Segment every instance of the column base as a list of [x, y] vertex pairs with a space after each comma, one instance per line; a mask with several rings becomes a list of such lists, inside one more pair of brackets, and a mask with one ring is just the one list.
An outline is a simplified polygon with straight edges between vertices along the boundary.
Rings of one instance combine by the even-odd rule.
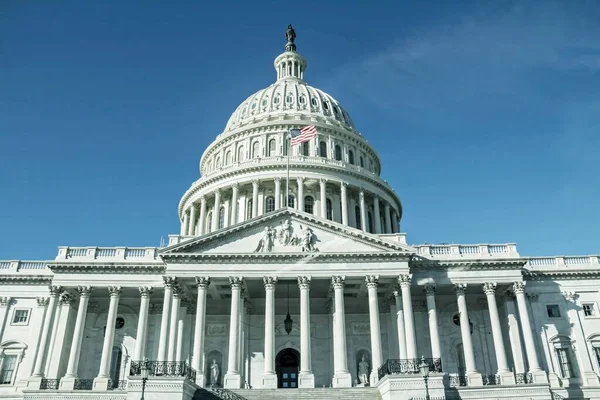
[[332, 387], [335, 388], [348, 388], [352, 387], [352, 383], [351, 374], [348, 372], [341, 372], [334, 374], [332, 381]]
[[503, 385], [515, 385], [516, 383], [514, 374], [510, 371], [502, 371], [497, 373], [500, 378], [500, 384]]
[[205, 376], [203, 373], [197, 372], [195, 382], [199, 387], [204, 388], [206, 387], [205, 382]]
[[264, 373], [262, 379], [262, 388], [268, 389], [272, 389], [277, 388], [278, 384], [278, 379], [277, 374], [273, 373]]
[[558, 388], [562, 386], [561, 385], [560, 379], [556, 373], [551, 372], [548, 374], [550, 386], [554, 388]]
[[536, 370], [538, 371], [530, 371], [530, 372], [532, 376], [533, 383], [549, 383], [548, 378], [548, 377], [545, 371], [541, 370]]
[[584, 372], [582, 375], [582, 380], [583, 386], [598, 386], [599, 384], [599, 380], [597, 375], [593, 372]]
[[28, 379], [26, 384], [26, 388], [32, 390], [40, 390], [42, 378], [41, 376], [39, 377], [33, 377], [33, 376]]
[[96, 377], [93, 381], [92, 391], [107, 391], [108, 389], [109, 377]]
[[70, 391], [74, 390], [75, 383], [76, 377], [64, 377], [60, 380], [59, 385], [59, 390], [63, 390]]
[[223, 383], [223, 387], [227, 389], [240, 389], [242, 381], [241, 376], [239, 373], [228, 373], [224, 376]]
[[314, 375], [315, 374], [309, 373], [303, 373], [301, 372], [298, 377], [298, 387], [301, 388], [315, 388]]
[[483, 380], [482, 375], [478, 372], [472, 372], [466, 374], [467, 386], [483, 386]]

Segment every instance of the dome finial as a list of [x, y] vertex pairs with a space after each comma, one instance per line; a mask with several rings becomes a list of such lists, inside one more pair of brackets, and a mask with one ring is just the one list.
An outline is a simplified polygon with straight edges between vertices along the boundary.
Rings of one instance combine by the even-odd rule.
[[296, 34], [291, 24], [289, 24], [287, 28], [286, 35], [287, 43], [285, 47], [285, 51], [296, 51], [296, 46], [294, 42], [296, 37]]

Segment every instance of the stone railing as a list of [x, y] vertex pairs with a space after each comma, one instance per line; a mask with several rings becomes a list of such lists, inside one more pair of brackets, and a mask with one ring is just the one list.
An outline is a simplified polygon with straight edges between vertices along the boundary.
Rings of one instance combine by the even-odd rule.
[[507, 244], [486, 244], [464, 245], [454, 244], [418, 245], [414, 246], [417, 250], [417, 254], [428, 257], [441, 259], [448, 258], [477, 258], [492, 257], [497, 258], [501, 257], [512, 258], [519, 257], [515, 244], [511, 243]]
[[21, 272], [29, 274], [50, 274], [51, 272], [47, 267], [47, 261], [33, 261], [11, 260], [4, 260], [0, 262], [0, 274], [4, 273]]
[[437, 358], [424, 358], [420, 359], [416, 358], [417, 359], [387, 359], [384, 363], [378, 370], [379, 379], [386, 375], [395, 375], [416, 374], [420, 374], [420, 366], [423, 361], [427, 363], [430, 372], [435, 372], [442, 373], [442, 366], [441, 359]]
[[59, 252], [55, 260], [101, 260], [122, 261], [126, 260], [133, 261], [150, 261], [157, 260], [157, 247], [142, 247], [138, 248], [118, 247], [103, 248], [97, 247], [59, 247]]
[[600, 266], [600, 256], [596, 255], [589, 256], [567, 256], [541, 257], [529, 258], [525, 268], [532, 270], [540, 270], [557, 269], [572, 268], [576, 269], [597, 268]]
[[196, 371], [186, 362], [172, 362], [150, 361], [132, 361], [130, 365], [130, 376], [141, 376], [142, 370], [143, 367], [147, 368], [149, 376], [180, 377], [184, 377], [194, 382], [196, 378]]

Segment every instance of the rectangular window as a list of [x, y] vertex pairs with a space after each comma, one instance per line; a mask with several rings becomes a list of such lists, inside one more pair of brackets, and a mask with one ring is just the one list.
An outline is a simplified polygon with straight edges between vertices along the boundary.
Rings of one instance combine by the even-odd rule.
[[573, 377], [569, 353], [567, 348], [560, 348], [556, 350], [560, 368], [561, 372], [563, 378], [569, 378]]
[[560, 309], [558, 305], [554, 304], [552, 305], [548, 305], [546, 306], [547, 310], [547, 314], [549, 318], [560, 318]]
[[29, 315], [29, 310], [27, 309], [15, 309], [13, 315], [12, 324], [24, 325], [27, 324]]
[[596, 360], [599, 367], [600, 369], [600, 347], [594, 347], [593, 349]]
[[584, 316], [588, 317], [595, 316], [595, 304], [593, 303], [585, 303], [581, 305], [584, 313]]
[[5, 355], [2, 362], [0, 366], [0, 385], [4, 384], [5, 385], [11, 385], [13, 380], [13, 376], [17, 361], [17, 355]]

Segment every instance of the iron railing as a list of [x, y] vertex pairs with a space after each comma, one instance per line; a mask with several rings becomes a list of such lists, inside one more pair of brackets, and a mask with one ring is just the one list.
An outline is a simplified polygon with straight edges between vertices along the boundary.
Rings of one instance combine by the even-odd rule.
[[126, 390], [127, 386], [127, 381], [125, 380], [115, 380], [109, 379], [107, 387], [107, 390]]
[[151, 361], [132, 361], [130, 365], [130, 376], [141, 376], [142, 367], [146, 362], [146, 367], [148, 370], [148, 376], [163, 376], [184, 377], [193, 381], [196, 379], [196, 371], [192, 368], [191, 368], [187, 362], [173, 362]]
[[450, 374], [449, 377], [449, 387], [454, 387], [467, 386], [467, 380], [465, 375], [459, 374]]
[[440, 358], [432, 358], [418, 359], [387, 359], [384, 363], [378, 370], [379, 379], [386, 375], [415, 374], [420, 373], [420, 365], [423, 360], [429, 365], [429, 372], [442, 372], [442, 364]]
[[93, 379], [75, 379], [74, 384], [74, 390], [92, 390], [93, 386]]
[[60, 381], [60, 379], [42, 379], [41, 382], [40, 386], [40, 390], [58, 390]]
[[223, 400], [246, 400], [245, 398], [230, 390], [222, 388], [217, 388], [211, 387], [213, 388], [206, 389], [209, 391], [219, 398]]
[[501, 383], [500, 376], [498, 375], [483, 375], [482, 377], [484, 386], [495, 385], [500, 385]]
[[515, 377], [516, 384], [529, 384], [533, 383], [533, 378], [531, 373], [517, 373], [516, 372]]

